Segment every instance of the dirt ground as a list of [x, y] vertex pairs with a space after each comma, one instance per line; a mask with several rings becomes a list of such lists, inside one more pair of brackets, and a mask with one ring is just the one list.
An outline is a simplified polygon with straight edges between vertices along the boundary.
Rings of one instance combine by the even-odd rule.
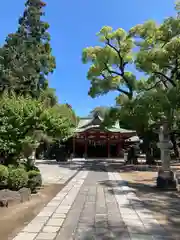
[[[137, 196], [144, 202], [145, 208], [151, 210], [154, 216], [160, 223], [163, 227], [172, 233], [175, 239], [180, 239], [180, 203], [180, 193], [173, 191], [167, 191], [159, 190], [155, 187], [156, 185], [157, 169], [154, 169], [150, 171], [141, 171], [133, 170], [125, 172], [125, 171], [120, 173], [121, 177], [128, 182], [128, 186], [133, 188], [136, 192]], [[175, 164], [172, 168], [178, 170], [179, 170], [179, 164]]]
[[0, 239], [3, 240], [10, 240], [14, 238], [18, 232], [34, 218], [43, 208], [64, 186], [64, 185], [57, 184], [53, 184], [51, 185], [47, 185], [42, 188], [36, 195], [32, 195], [31, 200], [8, 208], [0, 208]]

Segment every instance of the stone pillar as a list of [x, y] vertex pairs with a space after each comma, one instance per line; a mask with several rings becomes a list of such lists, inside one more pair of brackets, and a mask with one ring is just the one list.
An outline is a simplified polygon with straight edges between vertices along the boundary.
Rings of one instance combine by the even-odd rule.
[[169, 123], [165, 122], [160, 126], [159, 132], [158, 130], [159, 138], [159, 143], [156, 145], [160, 148], [161, 154], [161, 158], [162, 166], [158, 173], [157, 184], [158, 187], [163, 188], [171, 186], [174, 186], [174, 175], [170, 168], [170, 163], [171, 159], [170, 154], [170, 150], [172, 146], [171, 142], [170, 144], [170, 139], [169, 134], [170, 132], [168, 128], [168, 124]]

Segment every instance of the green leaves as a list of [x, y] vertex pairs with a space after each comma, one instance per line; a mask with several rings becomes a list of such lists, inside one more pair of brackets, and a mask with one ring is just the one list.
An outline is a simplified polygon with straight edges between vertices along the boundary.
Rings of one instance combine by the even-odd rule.
[[161, 82], [166, 88], [166, 83], [170, 84], [173, 86], [175, 86], [180, 78], [180, 37], [179, 39], [180, 33], [180, 19], [176, 17], [170, 17], [165, 19], [162, 24], [158, 25], [153, 21], [148, 21], [143, 24], [133, 27], [129, 32], [131, 37], [134, 37], [136, 41], [135, 42], [139, 49], [136, 57], [135, 64], [137, 69], [144, 72], [146, 74], [148, 74], [151, 79], [154, 79], [154, 84]]
[[99, 38], [99, 40], [105, 44], [103, 47], [98, 46], [85, 48], [82, 54], [82, 59], [83, 63], [92, 63], [87, 74], [87, 78], [91, 83], [89, 94], [92, 97], [94, 97], [105, 94], [111, 91], [117, 91], [126, 95], [131, 98], [135, 89], [135, 83], [136, 77], [131, 73], [125, 71], [126, 66], [131, 63], [132, 63], [133, 59], [132, 53], [132, 49], [134, 45], [133, 40], [124, 30], [120, 28], [114, 31], [110, 28], [112, 27], [104, 26], [97, 35]]
[[73, 124], [71, 119], [68, 119], [68, 115], [63, 114], [58, 106], [49, 107], [39, 100], [32, 99], [31, 97], [16, 96], [15, 94], [10, 96], [8, 94], [4, 94], [0, 99], [0, 151], [4, 157], [8, 157], [13, 154], [14, 157], [19, 157], [27, 152], [27, 147], [30, 148], [35, 149], [39, 144], [44, 139], [52, 141], [57, 139], [60, 140], [66, 139], [67, 137], [71, 136], [72, 132], [72, 128]]
[[52, 55], [52, 50], [50, 46], [50, 36], [48, 32], [49, 24], [41, 20], [41, 17], [44, 16], [43, 7], [46, 5], [40, 0], [29, 0], [25, 4], [26, 8], [23, 15], [19, 20], [19, 24], [18, 29], [15, 33], [8, 35], [5, 45], [0, 49], [0, 80], [1, 92], [8, 89], [8, 91], [14, 91], [18, 94], [27, 94], [33, 97], [37, 98], [45, 85], [46, 79], [49, 73], [52, 73], [56, 66], [55, 59]]
[[[121, 28], [114, 31], [111, 26], [103, 26], [97, 35], [102, 46], [88, 47], [83, 50], [82, 59], [85, 64], [90, 63], [91, 65], [87, 74], [87, 77], [91, 84], [89, 94], [93, 98], [107, 93], [111, 91], [117, 91], [116, 103], [116, 107], [108, 109], [106, 116], [106, 122], [111, 123], [118, 119], [125, 128], [135, 129], [141, 135], [152, 130], [152, 124], [160, 120], [164, 117], [168, 120], [172, 128], [179, 125], [178, 122], [180, 118], [180, 82], [180, 15], [179, 11], [180, 7], [180, 1], [176, 5], [177, 16], [166, 18], [161, 24], [157, 24], [154, 20], [149, 20], [142, 24], [136, 25], [127, 32]], [[144, 74], [143, 78], [137, 80], [136, 75], [129, 70], [133, 67], [138, 71]]]

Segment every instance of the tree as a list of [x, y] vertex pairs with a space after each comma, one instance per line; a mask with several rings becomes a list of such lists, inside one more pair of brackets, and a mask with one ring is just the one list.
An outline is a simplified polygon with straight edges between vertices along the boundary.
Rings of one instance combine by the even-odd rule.
[[159, 25], [154, 21], [148, 21], [143, 24], [140, 24], [132, 28], [129, 32], [131, 37], [135, 38], [135, 43], [139, 50], [137, 54], [135, 62], [136, 68], [140, 71], [145, 73], [147, 77], [145, 80], [139, 82], [139, 86], [144, 90], [156, 89], [157, 93], [158, 94], [162, 95], [161, 98], [162, 107], [165, 109], [163, 118], [165, 117], [172, 132], [171, 137], [176, 155], [179, 156], [175, 136], [174, 128], [176, 124], [176, 120], [179, 107], [179, 92], [180, 82], [179, 84], [180, 76], [180, 37], [179, 39], [180, 31], [179, 4], [179, 2], [176, 6], [178, 13], [176, 17], [170, 17], [166, 19]]
[[58, 99], [55, 93], [55, 89], [51, 88], [46, 88], [45, 90], [41, 90], [40, 93], [39, 99], [48, 107], [52, 107], [57, 104], [58, 104]]
[[67, 102], [66, 104], [57, 104], [56, 107], [57, 113], [58, 111], [60, 115], [69, 120], [70, 123], [72, 128], [76, 127], [77, 125], [79, 120], [71, 106], [71, 104], [70, 106]]
[[170, 17], [164, 20], [162, 24], [158, 25], [156, 22], [151, 20], [144, 23], [145, 24], [140, 24], [132, 28], [129, 32], [131, 37], [135, 37], [135, 43], [139, 50], [137, 54], [135, 62], [136, 68], [140, 71], [145, 73], [148, 77], [146, 81], [141, 82], [145, 89], [147, 88], [147, 90], [157, 87], [169, 88], [170, 87], [176, 87], [180, 78], [180, 37], [179, 39], [180, 31], [180, 19], [177, 15], [176, 17]]
[[133, 62], [133, 58], [132, 51], [134, 45], [133, 40], [126, 31], [120, 28], [114, 31], [111, 27], [104, 26], [97, 35], [101, 42], [106, 46], [102, 46], [89, 47], [84, 49], [82, 55], [82, 59], [83, 63], [91, 63], [87, 76], [91, 83], [91, 86], [89, 91], [89, 95], [94, 98], [100, 95], [106, 94], [111, 91], [117, 91], [120, 95], [125, 94], [130, 100], [133, 96], [133, 93], [136, 88], [136, 79], [135, 75], [127, 70], [128, 65], [129, 65]]
[[46, 89], [48, 86], [47, 75], [53, 71], [55, 67], [55, 60], [51, 53], [50, 40], [50, 36], [48, 32], [49, 24], [41, 20], [41, 17], [44, 16], [43, 8], [44, 8], [46, 4], [40, 0], [27, 0], [25, 5], [26, 7], [23, 16], [19, 20], [19, 25], [18, 30], [14, 33], [8, 35], [5, 45], [0, 49], [0, 65], [1, 69], [0, 74], [0, 81], [1, 93], [5, 89], [9, 89], [14, 91], [17, 93], [29, 94], [35, 97], [39, 96], [40, 89]]
[[95, 108], [90, 112], [89, 116], [92, 117], [96, 114], [97, 114], [104, 119], [110, 108], [105, 106], [100, 106]]
[[1, 155], [6, 161], [13, 160], [14, 163], [22, 156], [29, 156], [33, 150], [37, 148], [41, 141], [44, 141], [45, 138], [47, 142], [48, 141], [59, 140], [63, 140], [67, 138], [72, 135], [71, 122], [66, 118], [54, 107], [48, 107], [44, 105], [42, 101], [31, 98], [33, 97], [28, 97], [12, 95], [4, 94], [0, 99], [0, 149]]

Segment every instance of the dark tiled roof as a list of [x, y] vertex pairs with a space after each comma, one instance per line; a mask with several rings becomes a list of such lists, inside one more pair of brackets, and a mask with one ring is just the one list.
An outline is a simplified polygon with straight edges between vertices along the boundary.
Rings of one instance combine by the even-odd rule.
[[[75, 131], [76, 132], [78, 133], [83, 132], [89, 129], [96, 128], [100, 128], [100, 126], [103, 120], [100, 116], [96, 116], [91, 118], [90, 117], [86, 118], [81, 118], [77, 127]], [[111, 127], [107, 128], [104, 129], [107, 131], [113, 132], [126, 133], [134, 133], [137, 132], [133, 130], [129, 130], [121, 128], [120, 129], [119, 123], [118, 121], [116, 124]]]

